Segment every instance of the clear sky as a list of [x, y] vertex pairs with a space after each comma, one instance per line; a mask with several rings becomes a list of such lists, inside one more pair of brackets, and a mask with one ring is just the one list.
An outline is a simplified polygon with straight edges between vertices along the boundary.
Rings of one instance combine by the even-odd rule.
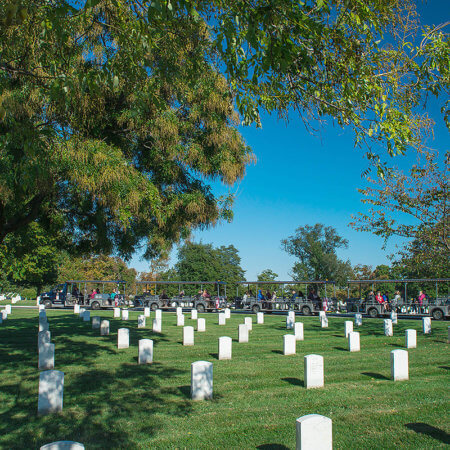
[[[382, 250], [383, 240], [369, 233], [356, 232], [348, 226], [352, 215], [364, 209], [357, 189], [365, 186], [361, 175], [362, 171], [367, 168], [367, 162], [363, 157], [364, 150], [354, 148], [352, 134], [332, 125], [331, 121], [314, 136], [305, 130], [303, 123], [293, 115], [288, 124], [272, 116], [264, 115], [262, 119], [262, 130], [251, 127], [241, 128], [241, 132], [257, 157], [257, 164], [248, 167], [245, 178], [230, 189], [236, 194], [234, 210], [234, 219], [232, 223], [223, 223], [207, 231], [195, 232], [193, 240], [218, 246], [233, 244], [239, 251], [247, 280], [255, 280], [258, 273], [265, 269], [270, 268], [279, 275], [278, 279], [290, 279], [289, 272], [295, 260], [281, 249], [281, 240], [293, 234], [297, 227], [319, 223], [335, 227], [340, 235], [348, 239], [350, 248], [338, 252], [339, 257], [350, 260], [352, 264], [369, 264], [373, 266], [390, 263], [387, 256], [395, 251], [395, 239], [390, 243], [386, 250]], [[431, 0], [420, 8], [425, 23], [440, 23], [449, 19], [449, 3], [444, 0]], [[431, 112], [438, 122], [435, 132], [435, 140], [429, 144], [443, 151], [450, 149], [449, 135], [436, 108], [431, 105]], [[136, 255], [130, 265], [140, 271], [148, 270], [148, 264]], [[217, 194], [225, 189], [219, 185], [215, 185]], [[393, 163], [402, 165], [402, 157]], [[176, 250], [173, 251], [172, 264], [176, 258]], [[407, 160], [415, 156], [408, 155]]]

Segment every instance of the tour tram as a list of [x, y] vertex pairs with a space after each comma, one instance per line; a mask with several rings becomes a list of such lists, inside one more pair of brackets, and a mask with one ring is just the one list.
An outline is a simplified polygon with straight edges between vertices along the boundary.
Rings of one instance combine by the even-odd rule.
[[[401, 315], [407, 315], [430, 316], [436, 320], [441, 320], [450, 316], [450, 278], [440, 278], [438, 279], [406, 279], [384, 280], [380, 279], [376, 280], [349, 280], [347, 286], [347, 312], [357, 312], [365, 314], [372, 318], [389, 314], [393, 311]], [[388, 293], [389, 300], [386, 305], [378, 303], [375, 298], [377, 290], [382, 294]], [[357, 288], [359, 287], [359, 297], [352, 296]], [[423, 298], [419, 299], [419, 292], [423, 292]], [[396, 291], [398, 300], [394, 300]], [[441, 286], [441, 292], [439, 292], [439, 286]]]
[[[325, 310], [333, 311], [336, 310], [336, 290], [334, 281], [322, 280], [317, 281], [242, 281], [237, 283], [237, 294], [234, 301], [235, 309], [249, 310], [255, 313], [262, 311], [268, 312], [292, 310], [299, 311], [306, 316]], [[329, 299], [327, 288], [331, 285], [333, 289], [333, 296]], [[321, 290], [324, 297], [320, 297]], [[243, 289], [245, 293], [241, 295]]]
[[37, 299], [39, 304], [43, 304], [46, 308], [72, 306], [75, 304], [86, 306], [96, 310], [126, 303], [126, 282], [121, 280], [69, 280], [52, 288], [49, 292], [42, 293]]
[[[142, 281], [136, 283], [136, 294], [134, 300], [134, 307], [142, 307], [146, 306], [151, 308], [151, 310], [172, 308], [180, 306], [194, 308], [199, 312], [218, 310], [227, 306], [226, 296], [226, 283], [221, 281]], [[209, 294], [207, 287], [213, 288], [216, 294]]]

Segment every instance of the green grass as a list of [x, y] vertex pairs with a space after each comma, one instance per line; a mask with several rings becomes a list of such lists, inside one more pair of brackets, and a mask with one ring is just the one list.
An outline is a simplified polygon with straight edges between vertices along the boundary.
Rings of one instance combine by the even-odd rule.
[[[151, 320], [147, 319], [147, 329], [137, 329], [137, 312], [131, 312], [128, 323], [112, 317], [112, 311], [102, 311], [97, 314], [110, 319], [112, 335], [102, 337], [86, 323], [68, 311], [47, 310], [55, 351], [56, 369], [65, 372], [64, 407], [62, 414], [37, 417], [37, 408], [39, 372], [37, 368], [37, 310], [13, 309], [13, 313], [0, 327], [0, 448], [36, 448], [45, 443], [60, 440], [72, 440], [84, 443], [87, 449], [122, 448], [295, 448], [295, 419], [306, 414], [317, 413], [333, 419], [334, 449], [365, 448], [440, 448], [449, 444], [449, 360], [446, 322], [432, 322], [433, 334], [424, 336], [421, 331], [421, 320], [401, 320], [394, 327], [394, 337], [384, 337], [382, 319], [364, 319], [361, 331], [361, 353], [348, 353], [344, 332], [344, 319], [329, 317], [329, 329], [320, 329], [318, 318], [297, 317], [297, 321], [304, 321], [305, 341], [297, 343], [297, 356], [282, 356], [285, 316], [265, 316], [265, 325], [253, 325], [249, 344], [238, 344], [237, 325], [244, 322], [244, 315], [232, 315], [226, 326], [217, 326], [217, 314], [205, 314], [207, 333], [195, 333], [195, 347], [182, 347], [182, 327], [176, 327], [175, 313], [163, 313], [163, 333], [157, 336], [151, 332]], [[214, 401], [194, 402], [189, 399], [190, 364], [198, 359], [214, 362]], [[409, 350], [410, 381], [396, 382], [390, 380], [390, 350], [404, 347], [404, 330], [411, 327], [418, 331], [418, 348]], [[325, 363], [325, 388], [306, 391], [303, 385], [303, 356], [312, 353], [323, 355]], [[140, 338], [154, 338], [154, 364], [143, 366], [137, 365], [137, 343]], [[217, 361], [217, 342], [219, 336], [231, 336], [233, 340], [233, 360]], [[130, 349], [117, 350], [117, 328], [130, 327]], [[191, 320], [186, 315], [186, 325], [192, 325]]]

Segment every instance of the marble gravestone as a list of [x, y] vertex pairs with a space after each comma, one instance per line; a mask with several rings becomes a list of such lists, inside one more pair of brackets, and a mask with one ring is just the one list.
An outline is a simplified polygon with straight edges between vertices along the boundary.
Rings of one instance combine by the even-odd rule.
[[148, 364], [153, 362], [153, 340], [149, 339], [140, 339], [138, 345], [138, 364]]
[[405, 350], [397, 349], [391, 351], [391, 378], [395, 381], [409, 380], [408, 356], [408, 352]]
[[183, 314], [179, 314], [178, 316], [177, 314], [177, 326], [184, 326], [185, 324], [185, 316]]
[[125, 328], [119, 328], [118, 331], [118, 349], [122, 349], [129, 348], [129, 329]]
[[248, 331], [252, 331], [252, 317], [245, 317], [244, 322], [244, 323], [247, 327]]
[[56, 370], [48, 370], [40, 373], [39, 382], [38, 411], [38, 415], [46, 415], [52, 413], [61, 412], [63, 408], [64, 373]]
[[296, 450], [332, 450], [332, 420], [324, 416], [316, 414], [310, 414], [298, 418], [296, 422]]
[[304, 339], [304, 330], [303, 323], [301, 322], [296, 322], [294, 325], [294, 335], [296, 340], [299, 341], [303, 341]]
[[263, 312], [259, 312], [256, 314], [257, 318], [257, 324], [264, 324], [264, 314]]
[[311, 354], [304, 357], [304, 384], [307, 389], [314, 388], [319, 388], [324, 386], [324, 361], [322, 355]]
[[191, 364], [191, 398], [194, 400], [203, 400], [212, 399], [213, 395], [213, 365], [211, 362], [203, 361], [197, 361]]
[[344, 329], [345, 335], [345, 337], [348, 338], [348, 334], [353, 331], [353, 322], [351, 321], [345, 321], [344, 326], [345, 324], [345, 331]]
[[183, 345], [186, 346], [193, 346], [194, 344], [194, 327], [190, 326], [185, 326], [183, 329]]
[[205, 332], [206, 330], [206, 320], [203, 318], [198, 318], [197, 321], [197, 331], [200, 332]]
[[107, 320], [103, 320], [101, 321], [100, 330], [100, 334], [103, 336], [109, 335], [110, 331], [110, 322]]
[[82, 444], [74, 441], [59, 441], [47, 444], [46, 444], [40, 447], [40, 450], [84, 450], [85, 448], [86, 447]]
[[45, 343], [39, 347], [38, 366], [39, 370], [54, 370], [55, 350], [55, 345], [50, 343]]
[[358, 332], [350, 332], [348, 336], [348, 347], [350, 352], [359, 352], [360, 350], [360, 333]]
[[283, 338], [283, 354], [286, 355], [295, 355], [296, 353], [296, 340], [295, 335], [284, 335]]
[[240, 324], [238, 327], [238, 342], [241, 343], [247, 343], [249, 340], [249, 333], [248, 328], [246, 324]]
[[384, 319], [384, 332], [385, 336], [393, 336], [393, 331], [392, 320], [390, 319]]
[[415, 329], [407, 329], [405, 332], [405, 344], [406, 348], [416, 348], [417, 344], [417, 333]]
[[225, 337], [220, 337], [218, 341], [218, 359], [221, 360], [230, 360], [232, 357], [232, 339], [231, 337], [227, 337], [223, 336]]

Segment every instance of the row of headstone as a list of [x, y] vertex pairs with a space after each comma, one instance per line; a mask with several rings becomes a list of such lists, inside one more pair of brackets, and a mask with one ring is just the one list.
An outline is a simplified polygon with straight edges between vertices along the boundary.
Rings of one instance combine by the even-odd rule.
[[84, 450], [85, 448], [86, 447], [82, 444], [74, 441], [59, 441], [47, 444], [40, 447], [40, 450]]

